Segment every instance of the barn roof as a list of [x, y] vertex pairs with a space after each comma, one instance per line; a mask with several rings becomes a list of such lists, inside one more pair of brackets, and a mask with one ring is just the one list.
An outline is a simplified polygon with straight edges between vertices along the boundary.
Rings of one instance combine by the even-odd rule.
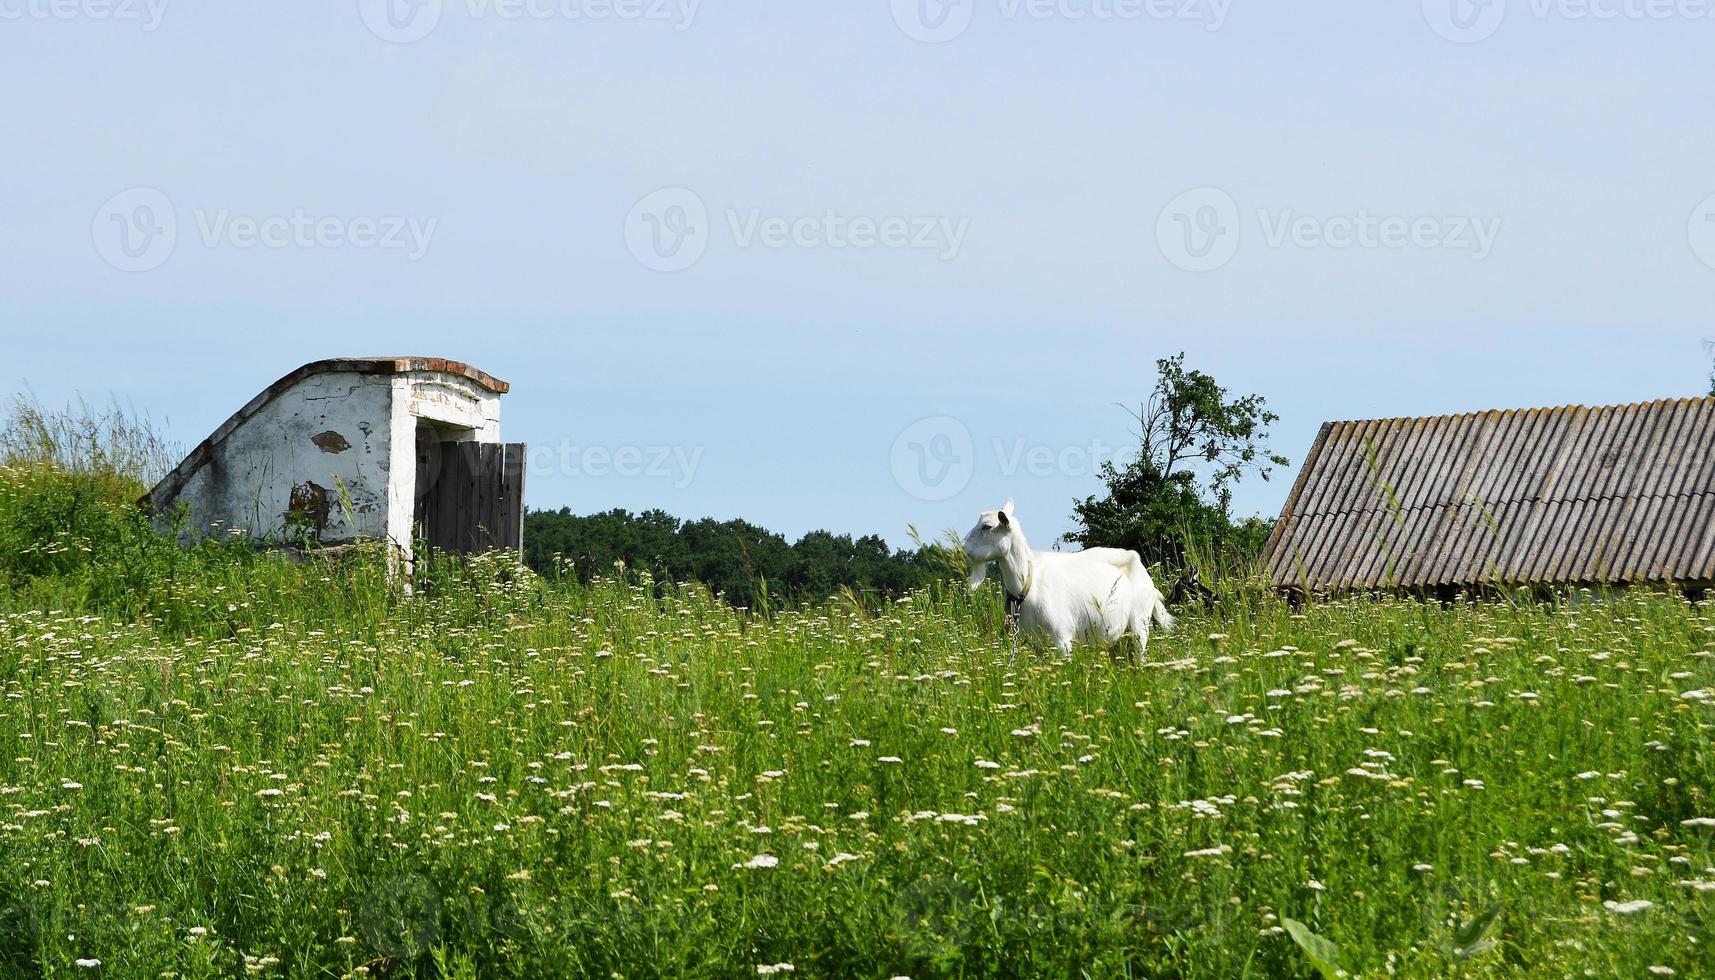
[[506, 394], [509, 390], [509, 385], [478, 369], [462, 362], [440, 358], [409, 356], [341, 358], [323, 360], [304, 365], [273, 384], [261, 397], [283, 389], [310, 375], [321, 373], [348, 372], [386, 374], [420, 372], [441, 372], [462, 376], [497, 394]]
[[1265, 563], [1274, 586], [1331, 590], [1490, 584], [1554, 584], [1715, 581], [1715, 397], [1614, 406], [1497, 411], [1438, 417], [1324, 423], [1266, 548]]

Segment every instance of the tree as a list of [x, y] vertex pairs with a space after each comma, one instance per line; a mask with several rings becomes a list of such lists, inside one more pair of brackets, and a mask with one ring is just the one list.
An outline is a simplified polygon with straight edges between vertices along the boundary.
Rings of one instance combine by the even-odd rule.
[[635, 516], [622, 509], [586, 516], [573, 515], [567, 507], [555, 512], [537, 511], [526, 515], [525, 560], [535, 570], [546, 573], [553, 569], [555, 555], [569, 561], [579, 578], [586, 580], [593, 575], [612, 573], [615, 562], [624, 561], [628, 567], [648, 571], [661, 579], [675, 579], [689, 562], [680, 535], [680, 521], [656, 509]]
[[1230, 485], [1242, 479], [1248, 470], [1267, 481], [1273, 466], [1288, 466], [1289, 460], [1266, 450], [1269, 426], [1278, 421], [1278, 416], [1266, 410], [1264, 398], [1256, 394], [1228, 400], [1228, 393], [1207, 374], [1184, 368], [1185, 354], [1158, 360], [1159, 379], [1147, 403], [1134, 416], [1141, 428], [1140, 460], [1168, 478], [1187, 474], [1195, 481], [1195, 472], [1180, 467], [1196, 464], [1206, 465], [1208, 490], [1224, 510], [1230, 501]]
[[835, 535], [823, 529], [805, 535], [792, 547], [792, 567], [787, 586], [793, 594], [825, 597], [834, 594], [842, 584], [849, 585], [856, 584], [855, 568], [856, 558], [853, 541], [849, 535]]
[[683, 524], [680, 534], [690, 558], [687, 578], [701, 582], [736, 606], [753, 607], [762, 594], [763, 583], [780, 583], [786, 579], [791, 565], [790, 547], [782, 536], [738, 519], [721, 522], [706, 518]]
[[1211, 377], [1197, 370], [1186, 370], [1184, 353], [1157, 361], [1159, 374], [1154, 391], [1133, 416], [1139, 424], [1140, 447], [1136, 458], [1122, 468], [1104, 463], [1101, 473], [1107, 494], [1075, 502], [1073, 518], [1078, 528], [1065, 537], [1086, 547], [1123, 547], [1138, 551], [1149, 562], [1184, 563], [1187, 543], [1210, 549], [1223, 559], [1255, 555], [1267, 538], [1268, 523], [1252, 519], [1234, 523], [1230, 513], [1232, 486], [1250, 474], [1268, 480], [1274, 467], [1290, 465], [1286, 458], [1267, 450], [1269, 427], [1278, 419], [1259, 394], [1234, 398]]
[[[1715, 357], [1715, 338], [1709, 340], [1705, 340], [1704, 345], [1706, 354]], [[1715, 397], [1715, 365], [1712, 365], [1710, 379], [1710, 395]]]
[[566, 508], [556, 511], [531, 511], [525, 518], [525, 562], [542, 575], [568, 571], [580, 581], [614, 574], [616, 563], [622, 563], [628, 576], [646, 571], [658, 582], [700, 582], [737, 605], [752, 606], [762, 598], [764, 584], [771, 601], [822, 601], [844, 589], [880, 597], [894, 597], [946, 578], [946, 572], [926, 549], [892, 551], [880, 535], [852, 536], [813, 530], [791, 546], [779, 535], [741, 520], [718, 521], [711, 519], [683, 522], [656, 509], [636, 515], [621, 509], [590, 515], [576, 515]]

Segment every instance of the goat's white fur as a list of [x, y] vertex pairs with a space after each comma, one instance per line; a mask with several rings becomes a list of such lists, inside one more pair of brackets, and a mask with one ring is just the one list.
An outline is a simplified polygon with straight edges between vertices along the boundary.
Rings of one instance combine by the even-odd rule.
[[1140, 556], [1134, 551], [1110, 548], [1093, 548], [1074, 553], [1031, 550], [1014, 514], [1014, 503], [1010, 498], [999, 510], [983, 512], [976, 526], [964, 537], [963, 548], [973, 565], [969, 585], [973, 591], [985, 582], [990, 561], [996, 564], [1009, 596], [1023, 596], [1020, 630], [1044, 635], [1065, 655], [1077, 641], [1115, 645], [1128, 634], [1137, 636], [1141, 649], [1147, 646], [1151, 621], [1170, 631], [1174, 621]]

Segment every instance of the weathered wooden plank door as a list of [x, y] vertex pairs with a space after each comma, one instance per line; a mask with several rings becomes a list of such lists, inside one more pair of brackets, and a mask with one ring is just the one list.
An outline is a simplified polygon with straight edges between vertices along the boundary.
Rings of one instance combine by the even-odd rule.
[[460, 553], [477, 553], [502, 549], [522, 552], [525, 444], [466, 443], [440, 443], [437, 452], [420, 458], [419, 484], [431, 487], [418, 503], [417, 516], [422, 538], [433, 548]]

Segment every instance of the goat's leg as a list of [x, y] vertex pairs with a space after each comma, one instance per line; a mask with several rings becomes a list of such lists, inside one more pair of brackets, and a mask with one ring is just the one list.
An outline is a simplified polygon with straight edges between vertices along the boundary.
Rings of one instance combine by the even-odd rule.
[[1135, 656], [1135, 664], [1141, 668], [1145, 659], [1152, 620], [1148, 607], [1134, 612], [1129, 623], [1129, 633], [1137, 640], [1137, 650]]

